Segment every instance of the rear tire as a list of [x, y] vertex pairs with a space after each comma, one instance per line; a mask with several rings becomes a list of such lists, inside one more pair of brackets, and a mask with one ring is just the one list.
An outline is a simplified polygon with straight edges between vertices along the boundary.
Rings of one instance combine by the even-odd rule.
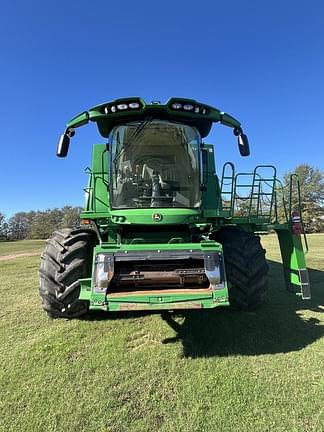
[[40, 268], [39, 272], [40, 278], [40, 286], [39, 291], [42, 301], [43, 308], [49, 316], [56, 318], [60, 317], [73, 318], [81, 316], [87, 313], [89, 306], [87, 301], [79, 300], [80, 288], [80, 284], [79, 279], [91, 276], [92, 256], [96, 238], [96, 234], [92, 230], [80, 229], [69, 229], [67, 228], [54, 232], [52, 236], [47, 242], [41, 258]]
[[253, 234], [253, 232], [248, 232], [236, 227], [226, 227], [215, 233], [212, 238], [222, 244], [223, 248], [226, 273], [229, 284], [229, 300], [232, 307], [243, 310], [252, 310], [261, 306], [264, 302], [268, 286], [267, 274], [269, 269], [265, 257], [265, 252], [260, 243], [260, 237]]

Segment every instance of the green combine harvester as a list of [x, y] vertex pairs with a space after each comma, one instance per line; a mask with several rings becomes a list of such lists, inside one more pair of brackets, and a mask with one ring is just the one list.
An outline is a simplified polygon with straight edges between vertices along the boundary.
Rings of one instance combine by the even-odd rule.
[[[139, 97], [119, 99], [96, 106], [78, 115], [69, 122], [59, 142], [57, 156], [65, 157], [76, 128], [95, 121], [101, 135], [107, 139], [107, 143], [94, 145], [88, 185], [85, 189], [86, 197], [85, 208], [81, 215], [82, 228], [59, 230], [48, 240], [41, 259], [40, 272], [40, 292], [44, 310], [52, 317], [78, 317], [92, 310], [117, 311], [170, 311], [234, 306], [239, 309], [255, 309], [263, 303], [267, 289], [268, 267], [259, 234], [275, 231], [279, 240], [287, 289], [306, 299], [310, 299], [310, 288], [303, 247], [307, 247], [300, 210], [299, 180], [292, 175], [288, 199], [276, 174], [275, 167], [268, 165], [257, 166], [252, 173], [236, 173], [232, 162], [226, 163], [220, 176], [215, 175], [214, 146], [201, 141], [209, 134], [213, 123], [219, 123], [233, 129], [242, 157], [250, 154], [248, 139], [239, 121], [218, 109], [193, 100], [173, 97], [164, 105], [159, 102], [146, 103]], [[292, 197], [299, 197], [296, 203]]]

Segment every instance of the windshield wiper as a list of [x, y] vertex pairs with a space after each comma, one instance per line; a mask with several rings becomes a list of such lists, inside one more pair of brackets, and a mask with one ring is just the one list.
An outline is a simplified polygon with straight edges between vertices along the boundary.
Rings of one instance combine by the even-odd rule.
[[152, 122], [153, 118], [154, 117], [147, 117], [137, 126], [125, 144], [118, 153], [117, 152], [114, 159], [114, 163], [115, 165], [120, 158], [130, 146], [130, 145], [135, 143], [138, 137], [148, 125]]

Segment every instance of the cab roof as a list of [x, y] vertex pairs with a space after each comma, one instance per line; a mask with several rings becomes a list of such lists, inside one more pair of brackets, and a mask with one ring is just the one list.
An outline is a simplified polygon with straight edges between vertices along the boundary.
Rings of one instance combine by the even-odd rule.
[[81, 113], [69, 121], [66, 129], [79, 127], [91, 121], [96, 122], [99, 132], [103, 137], [107, 137], [112, 129], [119, 124], [133, 121], [142, 120], [148, 117], [155, 119], [160, 119], [179, 122], [191, 126], [196, 127], [203, 138], [209, 134], [212, 124], [216, 122], [220, 122], [225, 125], [237, 129], [241, 129], [241, 124], [236, 119], [214, 107], [195, 101], [197, 100], [176, 97], [172, 97], [164, 104], [157, 102], [146, 103], [141, 97], [129, 97], [127, 98], [121, 98], [106, 102], [91, 108], [87, 111]]

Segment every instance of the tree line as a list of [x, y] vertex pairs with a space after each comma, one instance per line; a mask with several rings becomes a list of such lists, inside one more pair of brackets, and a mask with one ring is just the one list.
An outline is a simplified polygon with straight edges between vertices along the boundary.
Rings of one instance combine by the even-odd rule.
[[81, 207], [64, 206], [63, 208], [48, 209], [44, 211], [40, 211], [18, 212], [8, 219], [0, 211], [0, 240], [4, 241], [28, 239], [46, 239], [57, 229], [68, 227], [73, 228], [79, 226], [80, 222], [79, 216], [82, 209]]

